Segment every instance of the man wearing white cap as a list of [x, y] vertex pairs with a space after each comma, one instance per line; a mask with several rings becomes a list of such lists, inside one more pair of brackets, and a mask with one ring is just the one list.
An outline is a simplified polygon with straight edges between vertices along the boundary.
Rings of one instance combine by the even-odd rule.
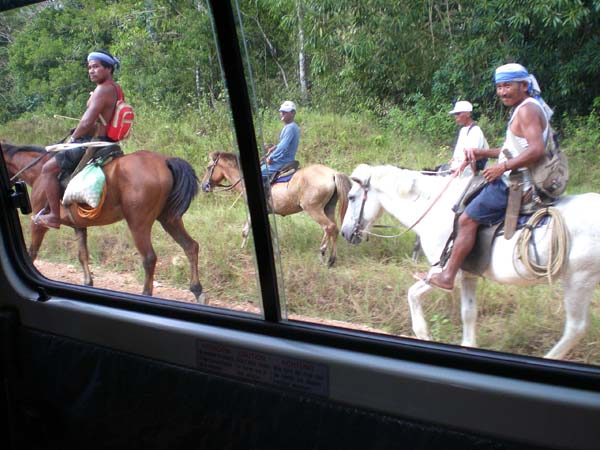
[[277, 145], [270, 147], [267, 151], [265, 162], [261, 165], [262, 179], [266, 182], [272, 174], [276, 172], [289, 163], [294, 162], [299, 144], [300, 134], [300, 130], [298, 126], [294, 121], [296, 112], [296, 107], [293, 101], [283, 101], [279, 109], [281, 121], [285, 124], [280, 134], [279, 141]]
[[[543, 157], [548, 139], [552, 138], [549, 134], [549, 122], [552, 112], [540, 96], [540, 90], [536, 79], [521, 64], [507, 64], [496, 69], [494, 79], [496, 87], [496, 94], [505, 106], [512, 108], [507, 128], [505, 141], [502, 148], [489, 149], [469, 148], [466, 153], [467, 161], [473, 161], [483, 158], [498, 158], [498, 162], [485, 168], [482, 174], [487, 183], [481, 192], [472, 199], [459, 219], [457, 235], [455, 239], [450, 257], [442, 272], [431, 272], [427, 274], [415, 274], [416, 277], [435, 287], [445, 290], [453, 290], [455, 277], [463, 262], [474, 246], [478, 227], [483, 224], [490, 225], [498, 223], [504, 219], [508, 198], [508, 174], [514, 170], [523, 171], [534, 164]], [[527, 174], [524, 174], [523, 193], [532, 186]]]
[[[454, 115], [456, 123], [461, 126], [455, 146], [452, 159], [450, 161], [450, 169], [453, 171], [464, 169], [465, 175], [472, 175], [472, 171], [469, 165], [462, 165], [465, 161], [465, 150], [468, 148], [488, 148], [487, 142], [481, 129], [472, 118], [473, 105], [467, 101], [457, 101], [449, 114]], [[477, 161], [477, 169], [482, 169], [485, 165], [485, 160]]]
[[[101, 50], [97, 50], [90, 53], [87, 58], [88, 64], [88, 75], [91, 81], [97, 85], [89, 97], [86, 110], [70, 137], [69, 142], [88, 142], [96, 137], [104, 141], [110, 140], [106, 137], [106, 123], [111, 121], [117, 103], [119, 86], [112, 79], [115, 67], [120, 69], [120, 61], [107, 52]], [[36, 187], [40, 192], [44, 192], [47, 198], [49, 212], [45, 214], [36, 214], [33, 218], [35, 224], [49, 228], [60, 228], [60, 189], [58, 177], [62, 170], [73, 172], [86, 151], [85, 146], [58, 152], [55, 157], [48, 160], [44, 165]], [[109, 120], [100, 121], [101, 117]]]

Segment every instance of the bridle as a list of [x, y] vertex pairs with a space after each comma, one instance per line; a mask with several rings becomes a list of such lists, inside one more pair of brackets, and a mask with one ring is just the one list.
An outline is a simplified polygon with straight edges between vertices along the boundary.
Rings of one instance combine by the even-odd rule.
[[[413, 229], [429, 212], [447, 189], [451, 183], [456, 177], [458, 173], [453, 173], [449, 178], [448, 182], [433, 201], [412, 225], [400, 233], [392, 236], [375, 234], [361, 229], [360, 224], [363, 218], [365, 205], [370, 187], [370, 176], [365, 182], [355, 177], [350, 178], [359, 185], [363, 191], [362, 204], [359, 213], [358, 219], [355, 224], [351, 237], [360, 236], [363, 232], [374, 236], [388, 238], [394, 238], [399, 237]], [[388, 227], [386, 226], [381, 226], [373, 225], [376, 227]]]
[[219, 183], [213, 185], [211, 181], [213, 173], [217, 165], [221, 155], [222, 154], [218, 153], [207, 170], [207, 183], [212, 187], [219, 187], [223, 189], [212, 191], [217, 193], [219, 192], [223, 192], [231, 190], [241, 182], [243, 178], [241, 176], [234, 184], [227, 186]]
[[365, 205], [367, 200], [368, 194], [370, 187], [370, 177], [364, 182], [358, 178], [352, 177], [350, 178], [358, 184], [363, 191], [361, 207], [360, 208], [358, 218], [355, 222], [354, 227], [352, 231], [351, 238], [358, 237], [365, 231], [360, 227], [363, 218]]

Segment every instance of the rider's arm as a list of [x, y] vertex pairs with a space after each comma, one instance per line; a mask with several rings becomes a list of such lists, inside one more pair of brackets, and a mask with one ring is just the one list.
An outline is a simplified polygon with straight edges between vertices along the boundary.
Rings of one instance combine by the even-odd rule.
[[481, 148], [465, 148], [465, 160], [470, 162], [478, 160], [484, 158], [497, 158], [502, 150], [501, 148], [491, 148], [487, 149]]
[[274, 149], [269, 155], [269, 160], [276, 160], [286, 152], [289, 148], [293, 138], [293, 133], [290, 127], [285, 127], [281, 134], [279, 143], [277, 145]]

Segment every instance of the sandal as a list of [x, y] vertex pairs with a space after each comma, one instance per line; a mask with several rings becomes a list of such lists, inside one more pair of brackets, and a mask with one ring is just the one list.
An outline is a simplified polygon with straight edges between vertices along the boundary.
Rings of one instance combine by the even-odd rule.
[[412, 274], [414, 279], [421, 281], [428, 285], [442, 290], [446, 292], [453, 293], [453, 288], [444, 287], [438, 284], [432, 280], [432, 276], [437, 274], [437, 272], [432, 273], [428, 272], [420, 272]]
[[56, 225], [51, 223], [47, 221], [46, 216], [47, 215], [42, 215], [38, 214], [34, 216], [32, 216], [32, 220], [35, 225], [44, 227], [49, 229], [50, 228], [59, 229], [60, 227], [60, 222]]

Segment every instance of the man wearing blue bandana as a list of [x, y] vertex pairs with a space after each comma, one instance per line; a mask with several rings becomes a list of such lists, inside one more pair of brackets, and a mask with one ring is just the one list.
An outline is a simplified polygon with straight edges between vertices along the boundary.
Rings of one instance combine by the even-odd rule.
[[504, 218], [508, 200], [508, 176], [511, 171], [524, 171], [524, 180], [523, 193], [532, 186], [525, 169], [543, 157], [549, 135], [549, 122], [552, 111], [540, 96], [540, 89], [536, 79], [521, 64], [507, 64], [496, 69], [494, 79], [496, 87], [496, 94], [504, 105], [512, 109], [506, 132], [506, 138], [502, 148], [489, 149], [473, 148], [465, 149], [466, 161], [474, 161], [484, 158], [498, 158], [498, 162], [484, 169], [483, 176], [487, 182], [484, 188], [468, 205], [459, 219], [458, 230], [449, 260], [442, 272], [415, 275], [434, 287], [446, 290], [453, 290], [455, 277], [462, 263], [474, 246], [478, 227], [483, 224], [492, 225], [501, 222]]
[[[118, 89], [120, 89], [112, 79], [115, 68], [120, 69], [120, 61], [105, 51], [99, 50], [90, 53], [87, 58], [88, 75], [91, 81], [97, 85], [89, 97], [86, 110], [70, 137], [68, 142], [88, 142], [92, 140], [110, 141], [106, 136], [106, 124], [112, 119], [118, 99]], [[87, 150], [84, 146], [59, 152], [44, 164], [37, 188], [46, 195], [48, 202], [45, 215], [37, 214], [34, 218], [35, 224], [50, 228], [60, 228], [60, 189], [58, 177], [62, 171], [73, 172]]]

